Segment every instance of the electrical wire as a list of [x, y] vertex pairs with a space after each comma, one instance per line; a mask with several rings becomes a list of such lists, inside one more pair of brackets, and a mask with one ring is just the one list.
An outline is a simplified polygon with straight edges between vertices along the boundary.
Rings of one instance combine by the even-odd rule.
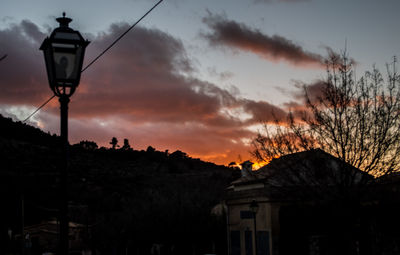
[[123, 37], [132, 29], [143, 19], [154, 9], [164, 0], [161, 0], [158, 2], [150, 9], [137, 21], [131, 26], [122, 34], [109, 46], [93, 60], [80, 72], [83, 72], [95, 62], [105, 53], [111, 48]]
[[35, 114], [43, 107], [53, 99], [56, 95], [54, 95], [51, 97], [45, 102], [40, 106], [32, 113], [22, 122], [25, 122], [29, 119]]
[[[102, 52], [87, 65], [86, 66], [86, 67], [81, 70], [81, 73], [85, 71], [87, 69], [93, 64], [110, 49], [120, 40], [131, 30], [142, 20], [160, 4], [164, 0], [160, 0], [151, 8], [139, 19], [132, 25], [123, 33], [112, 43]], [[26, 122], [28, 120], [42, 108], [48, 103], [56, 96], [54, 95], [53, 95], [45, 102], [40, 106], [22, 122]]]

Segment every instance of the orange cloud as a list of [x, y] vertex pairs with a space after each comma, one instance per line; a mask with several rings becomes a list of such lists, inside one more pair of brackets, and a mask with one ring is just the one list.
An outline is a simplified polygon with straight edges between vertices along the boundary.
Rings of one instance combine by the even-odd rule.
[[213, 46], [221, 46], [244, 51], [251, 52], [267, 60], [276, 62], [281, 61], [285, 61], [293, 65], [303, 67], [313, 67], [324, 68], [324, 61], [322, 56], [318, 54], [305, 51], [302, 47], [283, 37], [278, 35], [271, 36], [264, 34], [258, 30], [250, 28], [244, 24], [231, 20], [229, 20], [222, 16], [210, 14], [207, 17], [203, 18], [203, 22], [211, 29], [211, 32], [202, 36]]
[[[188, 56], [181, 41], [160, 30], [143, 28], [139, 26], [129, 34], [86, 71], [82, 75], [81, 83], [71, 100], [69, 111], [70, 141], [74, 143], [83, 140], [93, 140], [106, 147], [114, 135], [120, 140], [127, 137], [134, 149], [145, 149], [149, 144], [160, 150], [180, 150], [203, 159], [226, 164], [232, 161], [237, 161], [239, 154], [244, 159], [249, 158], [250, 145], [243, 143], [256, 135], [246, 127], [262, 120], [273, 120], [273, 114], [283, 115], [284, 111], [278, 107], [266, 102], [241, 98], [239, 94], [234, 94], [213, 84], [196, 78], [193, 74], [192, 61]], [[45, 36], [36, 25], [27, 20], [0, 31], [0, 38], [7, 38], [1, 45], [1, 49], [9, 56], [0, 63], [0, 90], [0, 111], [4, 112], [11, 107], [31, 106], [36, 107], [45, 101], [51, 94], [47, 84], [43, 57], [38, 48]], [[86, 61], [91, 60], [128, 27], [128, 24], [120, 23], [111, 25], [109, 30], [97, 36], [90, 36], [92, 41], [87, 50]], [[35, 122], [46, 130], [58, 133], [59, 125], [59, 104], [55, 101], [35, 116]], [[225, 114], [226, 110], [238, 109], [250, 117], [244, 120], [239, 116]]]

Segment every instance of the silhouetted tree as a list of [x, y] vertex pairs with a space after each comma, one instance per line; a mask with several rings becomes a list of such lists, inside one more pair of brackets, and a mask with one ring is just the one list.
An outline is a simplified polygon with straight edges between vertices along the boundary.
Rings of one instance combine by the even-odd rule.
[[[369, 245], [377, 251], [366, 248], [371, 254], [382, 254], [377, 241], [384, 234], [378, 230], [375, 218], [367, 214], [363, 201], [372, 201], [376, 196], [371, 190], [376, 191], [376, 186], [365, 186], [374, 182], [376, 176], [384, 176], [400, 170], [400, 80], [393, 63], [393, 70], [387, 70], [387, 78], [375, 68], [356, 81], [354, 74], [353, 63], [344, 52], [341, 56], [331, 54], [327, 62], [327, 78], [314, 86], [303, 86], [304, 105], [303, 110], [293, 111], [289, 114], [287, 121], [280, 119], [273, 123], [264, 123], [264, 128], [253, 141], [254, 149], [253, 154], [260, 160], [273, 162], [261, 169], [267, 177], [278, 173], [281, 182], [271, 183], [269, 188], [286, 199], [293, 195], [298, 203], [311, 200], [328, 209], [324, 213], [319, 223], [313, 222], [316, 226], [311, 232], [325, 224], [323, 231], [329, 237], [330, 247], [334, 250], [332, 254], [357, 254], [358, 241], [361, 237], [375, 241]], [[294, 207], [287, 219], [295, 220], [301, 209]], [[326, 160], [323, 152], [313, 149], [321, 149], [339, 159], [337, 160]], [[293, 225], [281, 231], [289, 234], [302, 227]], [[322, 155], [321, 159], [309, 157], [306, 159], [301, 156], [312, 153]], [[298, 232], [290, 242], [300, 236], [304, 238], [307, 234]], [[362, 233], [362, 229], [374, 229], [374, 231]], [[310, 209], [309, 204], [303, 203], [302, 207]], [[307, 153], [295, 154], [292, 153], [307, 151]], [[280, 157], [285, 157], [280, 160], [273, 160]], [[275, 167], [274, 171], [267, 172]], [[312, 222], [307, 222], [309, 227]]]
[[130, 150], [131, 148], [130, 143], [129, 145], [129, 140], [125, 138], [124, 141], [124, 143], [122, 147], [120, 148], [123, 150]]
[[153, 146], [148, 146], [146, 150], [146, 152], [150, 153], [155, 152], [155, 148], [151, 147]]
[[115, 137], [113, 137], [110, 143], [112, 145], [112, 149], [117, 149], [115, 148], [119, 147], [117, 138]]
[[98, 145], [93, 141], [92, 141], [85, 140], [81, 141], [77, 144], [76, 145], [84, 149], [89, 150], [94, 150], [98, 148]]
[[[282, 120], [277, 120], [275, 125], [264, 123], [264, 129], [253, 141], [254, 149], [253, 153], [259, 160], [268, 161], [274, 158], [296, 152], [319, 148], [347, 163], [369, 174], [380, 176], [400, 171], [400, 79], [394, 67], [392, 72], [388, 69], [386, 80], [378, 69], [374, 68], [371, 72], [367, 72], [358, 82], [354, 77], [353, 63], [344, 52], [341, 56], [331, 54], [327, 62], [327, 79], [319, 82], [320, 91], [316, 92], [309, 87], [303, 85], [303, 94], [305, 102], [306, 110], [291, 112], [288, 118], [288, 123], [282, 124]], [[356, 180], [351, 176], [346, 176], [350, 171], [342, 171], [342, 185], [352, 186]]]
[[176, 151], [170, 154], [170, 157], [176, 159], [183, 159], [187, 157], [187, 154], [179, 150]]

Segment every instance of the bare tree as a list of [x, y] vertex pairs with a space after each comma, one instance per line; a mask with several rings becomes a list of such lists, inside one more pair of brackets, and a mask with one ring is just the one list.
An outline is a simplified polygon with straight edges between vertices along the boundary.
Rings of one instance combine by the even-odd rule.
[[[327, 78], [317, 84], [320, 89], [318, 93], [311, 91], [310, 87], [304, 85], [302, 89], [304, 98], [305, 109], [301, 111], [294, 111], [289, 113], [287, 121], [277, 120], [275, 124], [264, 123], [264, 128], [253, 141], [254, 149], [253, 154], [260, 160], [267, 161], [287, 154], [319, 148], [338, 158], [348, 164], [374, 176], [380, 176], [400, 171], [400, 77], [396, 72], [395, 64], [397, 59], [393, 63], [393, 70], [388, 64], [386, 78], [375, 66], [372, 71], [365, 73], [361, 79], [356, 80], [354, 76], [354, 62], [348, 58], [347, 53], [341, 55], [331, 54], [326, 62], [327, 68]], [[343, 171], [342, 180], [346, 186], [354, 184], [354, 176], [346, 176], [349, 172]]]
[[[387, 194], [376, 185], [366, 185], [373, 182], [375, 177], [380, 177], [400, 171], [400, 77], [396, 71], [396, 59], [391, 66], [387, 65], [387, 75], [383, 74], [374, 67], [371, 71], [367, 72], [359, 79], [354, 78], [354, 63], [344, 52], [341, 56], [331, 54], [327, 62], [327, 77], [313, 86], [302, 86], [303, 110], [294, 110], [288, 114], [287, 120], [278, 120], [274, 123], [264, 123], [264, 128], [253, 141], [254, 149], [253, 153], [259, 160], [272, 161], [255, 175], [263, 178], [269, 190], [285, 199], [292, 199], [304, 205], [318, 205], [319, 203], [306, 203], [310, 201], [323, 203], [320, 208], [330, 208], [325, 213], [315, 214], [316, 218], [321, 217], [318, 225], [328, 237], [326, 244], [333, 252], [328, 254], [359, 254], [360, 240], [376, 240], [368, 244], [364, 243], [362, 249], [370, 254], [383, 254], [383, 240], [390, 239], [390, 232], [385, 230], [395, 231], [398, 222], [397, 217], [390, 218], [389, 224], [383, 223], [381, 218], [369, 213], [367, 208], [363, 206], [365, 202], [379, 200]], [[318, 230], [312, 228], [302, 233], [295, 232], [296, 229], [307, 228], [306, 224], [286, 230], [286, 233], [297, 233], [288, 243], [300, 236]], [[375, 210], [388, 217], [390, 209], [380, 209], [376, 205]], [[299, 213], [299, 207], [291, 212], [292, 218]], [[386, 243], [389, 250], [394, 248]]]

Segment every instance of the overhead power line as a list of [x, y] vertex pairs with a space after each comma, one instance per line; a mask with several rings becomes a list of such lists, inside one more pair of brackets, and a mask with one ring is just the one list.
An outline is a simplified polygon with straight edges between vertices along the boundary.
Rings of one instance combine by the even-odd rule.
[[[139, 19], [132, 25], [123, 33], [112, 43], [95, 58], [87, 65], [81, 71], [81, 73], [88, 69], [94, 63], [109, 50], [120, 40], [131, 30], [139, 23], [150, 13], [164, 0], [160, 0], [151, 8]], [[24, 123], [28, 120], [55, 97], [55, 95], [53, 95], [45, 102], [40, 106], [23, 121]]]
[[40, 106], [32, 113], [22, 122], [25, 122], [35, 114], [43, 107], [52, 100], [55, 96], [54, 94], [53, 96], [52, 96], [45, 102]]
[[121, 39], [132, 29], [143, 19], [160, 4], [163, 0], [161, 0], [158, 2], [150, 9], [138, 20], [131, 26], [122, 34], [109, 46], [101, 53], [86, 66], [81, 72], [83, 72], [95, 62], [105, 53], [110, 49]]

